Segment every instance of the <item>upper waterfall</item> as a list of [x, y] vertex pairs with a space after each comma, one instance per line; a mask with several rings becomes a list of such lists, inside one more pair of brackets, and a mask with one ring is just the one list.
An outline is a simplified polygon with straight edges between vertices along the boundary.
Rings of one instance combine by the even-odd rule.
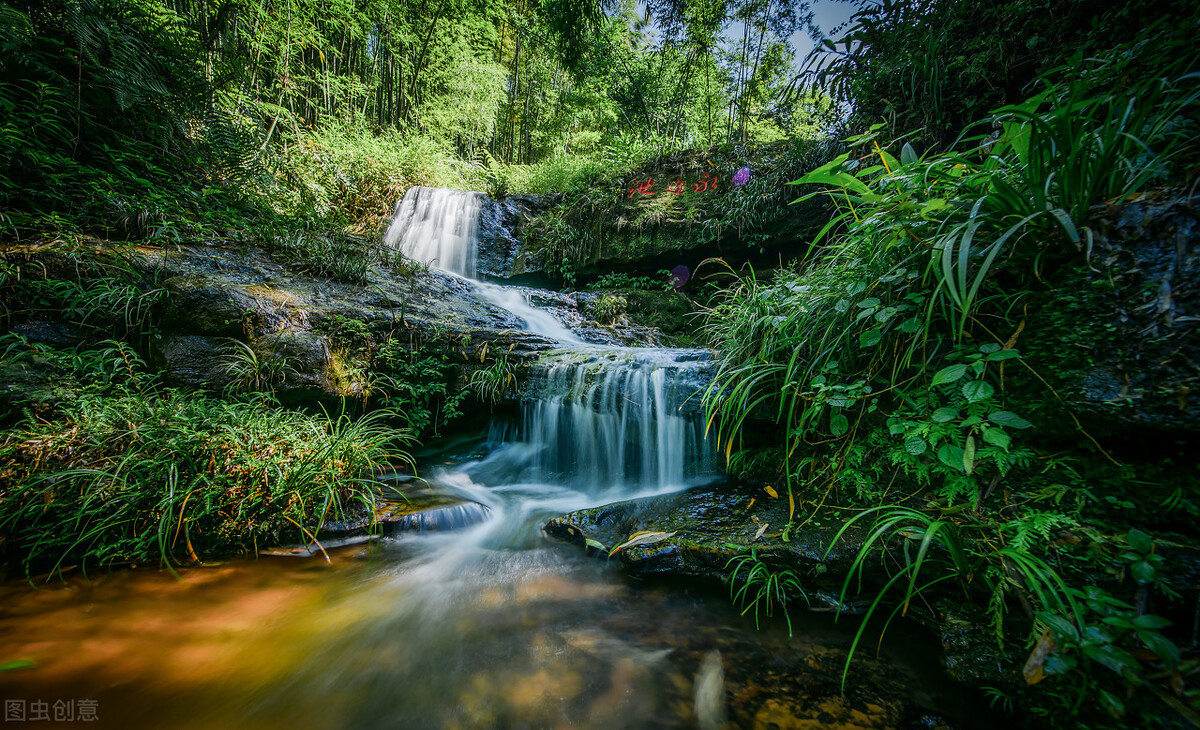
[[480, 231], [480, 213], [488, 197], [483, 193], [450, 189], [415, 186], [407, 190], [403, 198], [397, 203], [392, 220], [385, 234], [384, 244], [392, 248], [398, 248], [410, 258], [468, 278], [475, 278]]
[[[397, 204], [392, 220], [384, 236], [384, 244], [391, 248], [397, 248], [407, 257], [472, 280], [476, 278], [480, 231], [480, 217], [485, 204], [490, 200], [486, 194], [470, 191], [416, 186], [409, 189]], [[549, 313], [532, 306], [520, 291], [474, 280], [473, 287], [480, 296], [523, 320], [528, 331], [553, 339], [564, 345], [583, 344], [582, 340]]]

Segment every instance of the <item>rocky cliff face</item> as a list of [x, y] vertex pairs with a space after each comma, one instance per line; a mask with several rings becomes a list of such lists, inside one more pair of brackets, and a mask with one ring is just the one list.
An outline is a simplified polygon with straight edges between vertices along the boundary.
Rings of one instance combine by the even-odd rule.
[[520, 196], [491, 205], [482, 222], [486, 239], [481, 248], [481, 273], [494, 277], [562, 280], [577, 275], [583, 279], [616, 272], [645, 276], [681, 264], [693, 269], [707, 257], [724, 257], [733, 264], [755, 259], [773, 263], [805, 254], [812, 238], [829, 219], [826, 203], [818, 200], [792, 205], [802, 192], [787, 184], [832, 156], [833, 148], [824, 142], [801, 141], [774, 143], [757, 147], [726, 146], [662, 156], [629, 173], [617, 176], [601, 175], [585, 190], [547, 196]]
[[[392, 358], [436, 357], [455, 368], [461, 381], [473, 371], [493, 365], [502, 358], [517, 369], [557, 346], [553, 341], [526, 331], [518, 318], [476, 294], [469, 281], [431, 269], [372, 265], [362, 283], [345, 283], [311, 275], [300, 266], [283, 262], [262, 249], [198, 244], [167, 249], [128, 246], [93, 241], [69, 249], [59, 242], [0, 248], [6, 265], [30, 275], [76, 282], [83, 288], [95, 274], [77, 264], [81, 257], [107, 262], [123, 260], [140, 274], [147, 290], [162, 291], [154, 300], [156, 326], [149, 354], [169, 385], [219, 391], [238, 379], [230, 366], [231, 355], [242, 342], [272, 380], [271, 389], [285, 397], [366, 396], [370, 391], [382, 348], [391, 348]], [[626, 320], [597, 322], [593, 310], [598, 294], [523, 290], [536, 305], [548, 310], [585, 339], [600, 343], [630, 345], [658, 343], [659, 332]], [[86, 332], [70, 322], [70, 314], [50, 308], [11, 316], [10, 329], [31, 341], [66, 347], [84, 340], [117, 336], [116, 332]], [[13, 393], [56, 387], [54, 373], [41, 373], [27, 361], [5, 379]]]
[[1023, 336], [1036, 363], [1046, 368], [1056, 390], [1090, 433], [1118, 441], [1158, 438], [1169, 430], [1176, 437], [1200, 435], [1200, 217], [1188, 190], [1159, 190], [1094, 208], [1091, 225], [1095, 235], [1089, 256], [1067, 269], [1048, 273], [1057, 287], [1037, 294], [1028, 307], [1028, 330]]

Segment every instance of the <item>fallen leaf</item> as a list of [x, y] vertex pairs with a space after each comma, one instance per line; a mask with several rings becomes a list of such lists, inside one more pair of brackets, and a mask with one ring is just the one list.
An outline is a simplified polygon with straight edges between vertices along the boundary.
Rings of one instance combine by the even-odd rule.
[[763, 488], [769, 496], [774, 499], [777, 499], [779, 496], [776, 490], [768, 485]]
[[1051, 630], [1047, 628], [1032, 651], [1023, 668], [1022, 673], [1028, 685], [1036, 684], [1045, 678], [1045, 663], [1048, 655], [1055, 651], [1056, 645]]
[[769, 526], [769, 523], [763, 523], [759, 528], [756, 533], [754, 537], [754, 541], [757, 541], [765, 533]]
[[610, 556], [622, 549], [628, 547], [653, 544], [674, 536], [676, 532], [665, 533], [665, 532], [643, 531], [632, 534], [627, 541], [613, 548], [609, 554]]
[[597, 540], [588, 537], [585, 541], [585, 545], [602, 551], [606, 551], [607, 550], [606, 546], [601, 543]]

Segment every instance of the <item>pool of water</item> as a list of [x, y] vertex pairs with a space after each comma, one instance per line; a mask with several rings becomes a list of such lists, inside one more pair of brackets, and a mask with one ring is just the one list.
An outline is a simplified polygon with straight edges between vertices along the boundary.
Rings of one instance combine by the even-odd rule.
[[162, 570], [134, 569], [35, 588], [12, 581], [0, 587], [0, 661], [31, 660], [33, 667], [0, 673], [0, 696], [26, 704], [92, 700], [99, 726], [119, 728], [659, 728], [719, 727], [840, 728], [934, 727], [928, 714], [969, 716], [943, 691], [932, 638], [897, 630], [882, 655], [866, 650], [855, 664], [845, 696], [838, 691], [842, 666], [853, 626], [835, 624], [831, 616], [794, 611], [794, 635], [777, 624], [759, 632], [722, 597], [697, 586], [644, 586], [627, 581], [614, 566], [545, 540], [517, 550], [488, 546], [486, 524], [463, 533], [417, 535], [334, 551], [330, 558], [268, 558], [183, 570], [177, 578]]

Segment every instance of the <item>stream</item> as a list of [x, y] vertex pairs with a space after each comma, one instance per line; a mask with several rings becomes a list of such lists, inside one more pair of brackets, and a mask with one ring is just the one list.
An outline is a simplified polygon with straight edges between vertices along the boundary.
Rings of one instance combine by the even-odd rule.
[[0, 672], [0, 696], [19, 699], [28, 714], [36, 701], [94, 713], [99, 726], [119, 728], [750, 728], [967, 727], [974, 710], [943, 680], [937, 640], [909, 626], [893, 627], [881, 651], [860, 649], [844, 694], [840, 690], [843, 663], [855, 629], [854, 621], [793, 609], [793, 636], [779, 620], [756, 632], [752, 616], [740, 616], [720, 587], [639, 584], [624, 577], [618, 566], [545, 538], [539, 528], [550, 516], [618, 500], [671, 492], [723, 478], [707, 441], [696, 391], [705, 381], [708, 355], [705, 351], [616, 347], [585, 343], [549, 313], [536, 308], [516, 289], [473, 280], [481, 194], [414, 187], [399, 204], [385, 241], [408, 255], [469, 279], [480, 294], [563, 347], [533, 370], [519, 421], [493, 424], [487, 441], [441, 463], [419, 465], [428, 483], [482, 508], [457, 529], [403, 532], [372, 543], [331, 551], [331, 559], [272, 557], [181, 570], [179, 577], [147, 567], [34, 589], [13, 581], [0, 587], [0, 662], [30, 659], [30, 668]]

